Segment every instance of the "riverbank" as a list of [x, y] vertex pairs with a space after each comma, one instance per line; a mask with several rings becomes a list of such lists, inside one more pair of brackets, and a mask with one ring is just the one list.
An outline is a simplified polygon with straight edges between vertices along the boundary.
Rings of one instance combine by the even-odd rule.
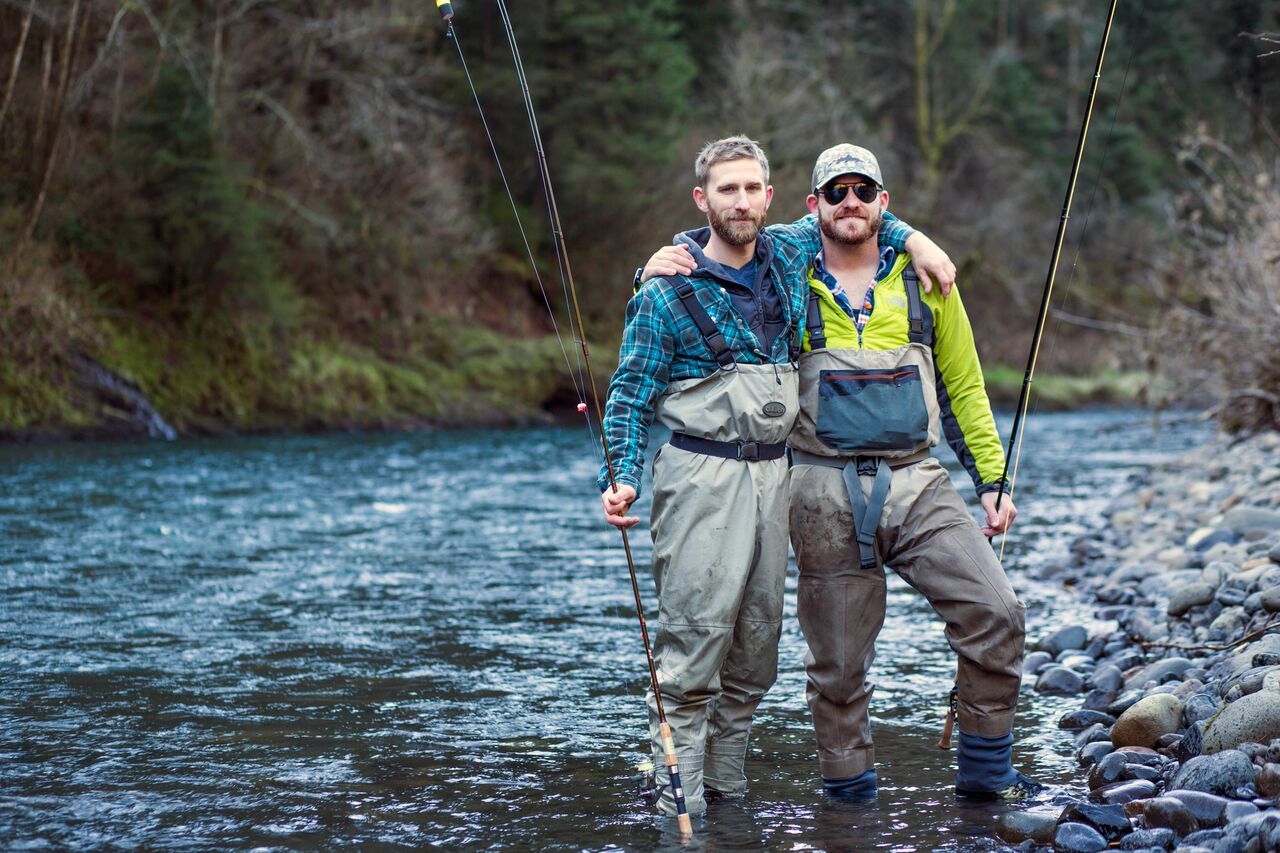
[[1083, 626], [1065, 627], [1031, 644], [1025, 666], [1039, 692], [1083, 696], [1082, 708], [1063, 717], [1059, 725], [1074, 742], [1090, 791], [1087, 800], [1009, 813], [1000, 819], [1001, 836], [1028, 849], [1047, 843], [1067, 851], [1098, 851], [1106, 848], [1198, 851], [1268, 851], [1280, 849], [1280, 571], [1280, 433], [1266, 433], [1243, 441], [1221, 436], [1141, 475], [1109, 506], [1100, 529], [1075, 541], [1071, 565], [1048, 568], [1065, 586], [1097, 601], [1097, 616], [1113, 627], [1090, 636]]

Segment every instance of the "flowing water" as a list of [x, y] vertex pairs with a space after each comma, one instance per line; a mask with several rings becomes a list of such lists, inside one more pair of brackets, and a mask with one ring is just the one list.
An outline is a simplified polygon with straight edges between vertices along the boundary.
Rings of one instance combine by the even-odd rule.
[[[650, 849], [679, 846], [671, 826], [637, 806], [632, 767], [646, 740], [646, 674], [620, 539], [599, 520], [590, 440], [581, 429], [533, 430], [2, 447], [0, 459], [0, 845], [7, 849], [446, 848]], [[935, 747], [954, 664], [936, 619], [920, 596], [891, 576], [888, 620], [878, 646], [874, 714], [882, 793], [870, 806], [828, 799], [818, 790], [791, 573], [778, 683], [758, 711], [748, 769], [752, 789], [745, 801], [717, 804], [690, 848], [992, 850], [995, 807], [958, 807], [951, 792], [954, 754]], [[1031, 639], [1067, 623], [1092, 624], [1089, 607], [1038, 574], [1043, 563], [1063, 560], [1069, 540], [1102, 520], [1098, 512], [1135, 469], [1206, 435], [1204, 426], [1183, 423], [1160, 429], [1133, 411], [1033, 416], [1018, 484], [1019, 520], [1005, 562], [1027, 609]], [[1017, 729], [1019, 764], [1038, 778], [1079, 787], [1069, 738], [1055, 722], [1073, 700], [1038, 696], [1025, 684]], [[647, 575], [648, 537], [643, 526], [633, 536], [648, 608], [655, 606]]]

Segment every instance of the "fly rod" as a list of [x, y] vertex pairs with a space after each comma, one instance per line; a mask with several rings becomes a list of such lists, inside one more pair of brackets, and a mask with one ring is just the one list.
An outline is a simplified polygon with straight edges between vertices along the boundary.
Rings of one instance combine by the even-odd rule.
[[[618, 489], [604, 426], [603, 409], [591, 364], [577, 292], [573, 279], [564, 232], [550, 178], [546, 155], [524, 69], [507, 9], [503, 0], [498, 0], [498, 6], [509, 43], [538, 159], [540, 181], [547, 203], [563, 285], [569, 297], [571, 331], [576, 327], [575, 340], [579, 347], [594, 409], [594, 424], [584, 401], [579, 401], [576, 409], [587, 417], [589, 429], [593, 427], [598, 431], [610, 487], [616, 495]], [[627, 530], [619, 528], [626, 558], [639, 626], [659, 721], [659, 733], [673, 797], [676, 805], [678, 826], [682, 835], [692, 836], [692, 826], [682, 786], [672, 732], [666, 716], [639, 586], [638, 576]], [[435, 0], [446, 26], [446, 35], [455, 45], [475, 101], [518, 223], [519, 215], [497, 151], [466, 63], [455, 29], [453, 9], [450, 0]], [[544, 301], [554, 324], [555, 318], [544, 289]], [[575, 388], [583, 397], [587, 388], [575, 381]], [[536, 273], [536, 265], [526, 238], [525, 245]]]

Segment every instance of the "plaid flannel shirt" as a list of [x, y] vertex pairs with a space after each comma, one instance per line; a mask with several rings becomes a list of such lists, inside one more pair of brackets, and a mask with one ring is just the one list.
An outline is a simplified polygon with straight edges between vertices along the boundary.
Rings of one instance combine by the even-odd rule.
[[[610, 382], [604, 420], [605, 436], [618, 485], [631, 485], [639, 493], [650, 427], [655, 415], [657, 402], [670, 382], [712, 376], [720, 367], [666, 277], [647, 282], [629, 301], [617, 368]], [[679, 278], [691, 284], [698, 299], [718, 327], [737, 362], [747, 364], [792, 363], [803, 336], [807, 302], [809, 269], [822, 244], [816, 218], [811, 214], [793, 223], [768, 226], [760, 237], [769, 268], [768, 277], [780, 292], [789, 332], [778, 337], [769, 353], [763, 352], [761, 342], [729, 300], [717, 278], [702, 270]], [[886, 212], [879, 235], [880, 244], [901, 251], [914, 229]], [[609, 487], [608, 467], [602, 464], [597, 483], [602, 492]]]

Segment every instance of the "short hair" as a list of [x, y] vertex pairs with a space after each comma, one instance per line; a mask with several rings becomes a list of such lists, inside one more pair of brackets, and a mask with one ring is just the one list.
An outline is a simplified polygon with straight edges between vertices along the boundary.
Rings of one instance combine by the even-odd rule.
[[710, 167], [719, 163], [742, 159], [754, 159], [761, 165], [766, 185], [768, 183], [770, 170], [766, 155], [758, 143], [743, 135], [736, 135], [704, 144], [695, 161], [695, 177], [699, 186], [706, 188]]

